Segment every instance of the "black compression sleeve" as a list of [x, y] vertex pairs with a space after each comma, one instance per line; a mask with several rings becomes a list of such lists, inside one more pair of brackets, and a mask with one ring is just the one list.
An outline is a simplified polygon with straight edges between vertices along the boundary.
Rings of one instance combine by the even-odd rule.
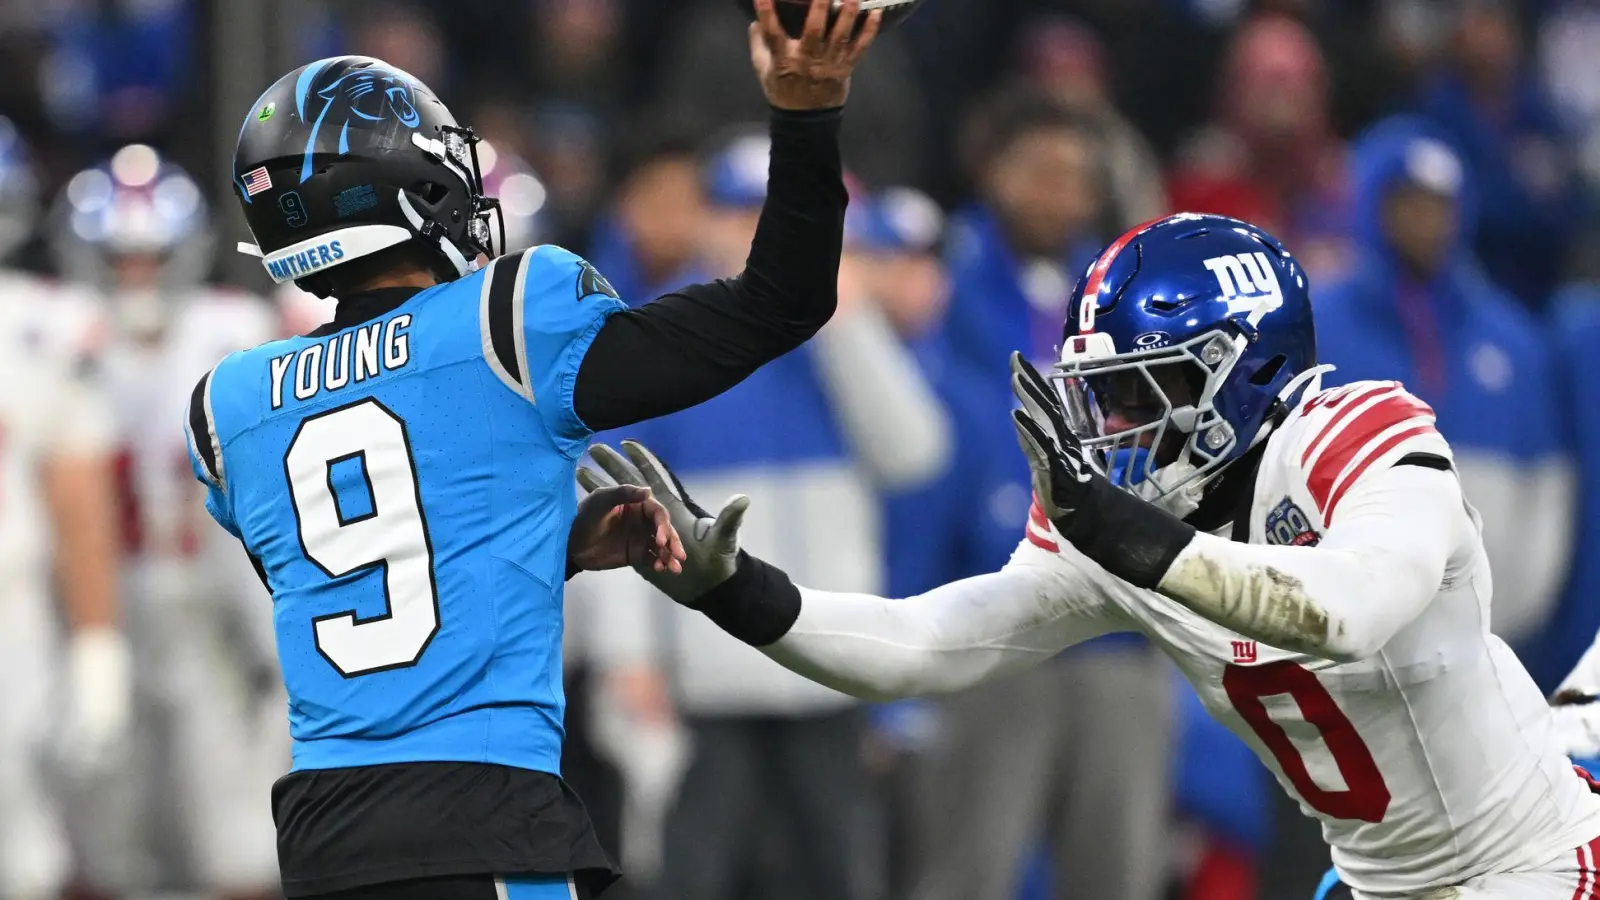
[[771, 120], [772, 143], [768, 193], [744, 272], [734, 278], [694, 285], [611, 317], [599, 332], [580, 365], [573, 403], [580, 420], [598, 432], [692, 407], [733, 387], [767, 362], [799, 346], [817, 332], [834, 313], [846, 198], [837, 140], [841, 109], [807, 112], [774, 111]]
[[802, 596], [784, 571], [740, 550], [735, 574], [702, 597], [695, 607], [731, 636], [757, 647], [770, 645], [786, 635], [799, 617]]

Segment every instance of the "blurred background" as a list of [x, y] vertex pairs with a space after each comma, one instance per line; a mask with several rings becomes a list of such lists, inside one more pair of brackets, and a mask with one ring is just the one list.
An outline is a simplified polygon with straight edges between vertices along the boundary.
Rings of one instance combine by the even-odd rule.
[[[906, 596], [1002, 565], [1024, 533], [1030, 488], [1008, 419], [1007, 352], [1051, 357], [1073, 281], [1101, 246], [1137, 223], [1173, 211], [1230, 213], [1275, 231], [1309, 271], [1331, 381], [1396, 377], [1435, 408], [1485, 526], [1496, 581], [1494, 626], [1549, 690], [1600, 628], [1600, 558], [1580, 551], [1600, 538], [1600, 404], [1584, 387], [1600, 320], [1600, 0], [930, 0], [905, 26], [881, 38], [857, 74], [842, 142], [852, 190], [837, 317], [816, 339], [707, 405], [627, 431], [669, 459], [701, 501], [752, 494], [746, 544], [811, 586]], [[328, 303], [273, 287], [257, 261], [232, 251], [247, 235], [229, 187], [233, 142], [254, 98], [285, 70], [341, 52], [376, 55], [420, 78], [487, 141], [488, 186], [503, 198], [511, 247], [557, 242], [589, 257], [631, 303], [740, 269], [765, 191], [765, 111], [733, 0], [0, 0], [0, 304], [33, 304], [108, 410], [111, 433], [88, 437], [59, 406], [30, 427], [44, 438], [0, 443], [8, 472], [64, 455], [103, 461], [115, 486], [121, 618], [133, 647], [136, 731], [124, 761], [88, 779], [63, 775], [48, 736], [60, 715], [49, 686], [71, 675], [30, 606], [50, 602], [35, 569], [99, 564], [48, 502], [4, 511], [2, 545], [56, 527], [0, 597], [0, 667], [12, 688], [0, 697], [0, 897], [272, 897], [277, 877], [267, 793], [288, 762], [267, 597], [241, 555], [199, 512], [178, 425], [191, 384], [226, 352], [325, 322]], [[1171, 666], [1141, 639], [1111, 635], [1019, 677], [940, 699], [868, 706], [798, 679], [626, 576], [585, 574], [568, 584], [569, 749], [566, 770], [630, 877], [610, 894], [622, 900], [1243, 900], [1310, 897], [1329, 859], [1317, 833], [1240, 742], [1210, 722]], [[8, 324], [0, 346], [36, 346], [36, 332]]]

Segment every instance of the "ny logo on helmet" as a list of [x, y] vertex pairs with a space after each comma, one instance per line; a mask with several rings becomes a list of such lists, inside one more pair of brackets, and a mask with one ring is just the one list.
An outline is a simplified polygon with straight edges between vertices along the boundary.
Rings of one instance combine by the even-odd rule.
[[1256, 252], [1207, 258], [1203, 264], [1217, 279], [1224, 298], [1228, 301], [1230, 314], [1250, 313], [1265, 301], [1265, 313], [1282, 306], [1283, 296], [1277, 275], [1265, 252]]

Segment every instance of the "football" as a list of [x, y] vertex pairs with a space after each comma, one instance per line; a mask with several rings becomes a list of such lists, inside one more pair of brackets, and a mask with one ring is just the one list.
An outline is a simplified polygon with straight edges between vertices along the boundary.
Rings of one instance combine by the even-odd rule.
[[[862, 13], [855, 30], [860, 31], [867, 18], [866, 13], [880, 9], [883, 15], [882, 30], [888, 30], [906, 19], [922, 4], [923, 0], [861, 0]], [[775, 9], [784, 28], [792, 37], [799, 37], [803, 31], [804, 24], [810, 5], [810, 0], [774, 0]], [[736, 0], [740, 8], [753, 20], [755, 14], [752, 0]], [[833, 10], [829, 17], [831, 25], [840, 5], [840, 0], [832, 0]]]

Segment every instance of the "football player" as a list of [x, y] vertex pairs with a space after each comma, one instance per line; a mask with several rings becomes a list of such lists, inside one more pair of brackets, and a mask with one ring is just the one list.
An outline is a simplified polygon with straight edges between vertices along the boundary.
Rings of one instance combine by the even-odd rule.
[[853, 67], [879, 29], [882, 15], [845, 2], [829, 26], [829, 0], [813, 0], [803, 37], [787, 36], [770, 0], [758, 0], [750, 37], [753, 64], [773, 110], [769, 197], [743, 273], [629, 309], [594, 266], [554, 245], [498, 256], [472, 133], [415, 77], [369, 57], [333, 57], [299, 67], [268, 88], [245, 116], [235, 160], [234, 186], [268, 275], [338, 301], [333, 320], [312, 333], [228, 356], [193, 387], [186, 420], [194, 474], [207, 486], [209, 513], [242, 543], [271, 591], [278, 653], [287, 684], [294, 764], [273, 790], [281, 882], [289, 897], [565, 900], [600, 890], [616, 877], [581, 805], [558, 775], [562, 744], [562, 583], [576, 571], [642, 562], [675, 569], [682, 548], [647, 491], [628, 487], [578, 503], [572, 475], [592, 433], [673, 412], [718, 394], [813, 335], [834, 311], [845, 199], [836, 137]]
[[[1307, 281], [1296, 260], [1270, 235], [1241, 221], [1211, 215], [1177, 215], [1135, 228], [1104, 249], [1075, 287], [1059, 362], [1046, 377], [1014, 355], [1015, 423], [1037, 493], [1026, 533], [1007, 567], [905, 601], [796, 588], [781, 571], [738, 550], [737, 529], [749, 500], [736, 496], [713, 518], [684, 498], [667, 469], [638, 444], [625, 444], [629, 459], [598, 445], [593, 455], [617, 481], [651, 486], [669, 507], [689, 553], [680, 576], [645, 575], [664, 591], [797, 672], [862, 697], [885, 698], [954, 690], [1049, 659], [1064, 648], [1111, 631], [1140, 631], [1162, 647], [1189, 679], [1210, 712], [1244, 740], [1323, 829], [1339, 875], [1356, 897], [1569, 900], [1600, 884], [1600, 800], [1569, 764], [1555, 738], [1547, 705], [1511, 650], [1489, 631], [1490, 579], [1477, 516], [1465, 500], [1431, 410], [1396, 382], [1372, 381], [1321, 391]], [[579, 479], [587, 489], [603, 482], [586, 468]]]
[[[57, 738], [73, 787], [113, 769], [131, 719], [131, 676], [127, 647], [117, 621], [116, 517], [111, 475], [112, 428], [109, 408], [93, 359], [99, 326], [89, 301], [16, 270], [0, 269], [0, 378], [11, 387], [0, 396], [0, 601], [0, 759], [0, 895], [31, 900], [56, 897], [67, 879], [71, 862], [57, 797], [44, 788], [50, 782], [40, 765], [52, 736]], [[0, 257], [31, 236], [38, 218], [31, 172], [19, 138], [9, 121], [0, 117]], [[60, 645], [51, 603], [53, 587], [62, 603], [71, 635]], [[64, 710], [64, 731], [51, 735], [58, 710]]]
[[[276, 337], [275, 319], [263, 299], [206, 286], [201, 282], [211, 262], [210, 218], [200, 188], [190, 176], [147, 145], [133, 144], [71, 178], [53, 213], [52, 245], [61, 270], [97, 297], [110, 328], [100, 353], [111, 396], [118, 446], [116, 477], [122, 502], [125, 594], [140, 694], [158, 728], [143, 735], [157, 782], [171, 785], [179, 821], [172, 829], [141, 829], [100, 808], [85, 825], [97, 850], [90, 862], [120, 871], [100, 872], [100, 879], [171, 882], [178, 860], [148, 842], [152, 835], [180, 834], [201, 886], [223, 897], [257, 896], [276, 887], [275, 850], [267, 792], [287, 761], [287, 733], [281, 715], [268, 719], [258, 713], [282, 694], [271, 671], [270, 606], [249, 564], [214, 529], [202, 528], [204, 493], [193, 481], [184, 437], [170, 426], [185, 410], [191, 384], [226, 355]], [[167, 875], [149, 868], [165, 862]]]

